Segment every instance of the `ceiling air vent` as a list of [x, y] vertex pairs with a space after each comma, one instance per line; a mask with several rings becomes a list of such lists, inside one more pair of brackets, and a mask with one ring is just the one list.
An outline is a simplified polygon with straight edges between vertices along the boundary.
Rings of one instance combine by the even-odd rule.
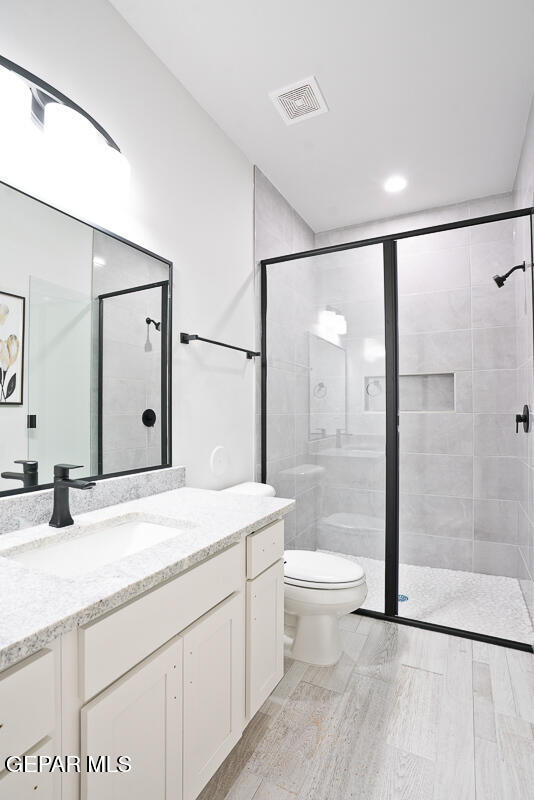
[[328, 108], [314, 77], [309, 77], [295, 83], [269, 93], [270, 97], [286, 124], [290, 125], [320, 114], [327, 112]]

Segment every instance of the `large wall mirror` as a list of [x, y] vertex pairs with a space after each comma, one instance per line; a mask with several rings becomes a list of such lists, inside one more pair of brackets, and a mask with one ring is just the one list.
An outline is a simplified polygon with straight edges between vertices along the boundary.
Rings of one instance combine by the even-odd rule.
[[101, 476], [170, 465], [170, 371], [172, 264], [137, 246], [62, 213], [6, 185], [0, 184], [0, 474], [0, 494], [51, 484], [54, 463], [84, 465], [75, 476]]

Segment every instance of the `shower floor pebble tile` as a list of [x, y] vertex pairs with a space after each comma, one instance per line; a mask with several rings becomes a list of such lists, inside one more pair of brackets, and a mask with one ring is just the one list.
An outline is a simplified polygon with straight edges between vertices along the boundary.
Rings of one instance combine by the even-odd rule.
[[[518, 580], [513, 578], [437, 568], [401, 564], [399, 576], [399, 594], [408, 596], [408, 601], [398, 603], [401, 616], [521, 642], [534, 644], [534, 630]], [[366, 572], [368, 588], [368, 596], [362, 608], [382, 612], [384, 608], [384, 561], [345, 554], [345, 557], [360, 563]]]

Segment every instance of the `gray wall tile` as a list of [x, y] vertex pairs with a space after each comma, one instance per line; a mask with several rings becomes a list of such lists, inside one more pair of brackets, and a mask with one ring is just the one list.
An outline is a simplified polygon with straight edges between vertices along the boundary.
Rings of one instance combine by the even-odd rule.
[[479, 499], [474, 501], [474, 535], [476, 539], [501, 542], [511, 544], [518, 544], [518, 503], [513, 500]]
[[475, 370], [498, 369], [509, 369], [516, 366], [516, 327], [500, 327], [498, 328], [482, 328], [473, 330], [473, 366]]
[[468, 456], [424, 454], [410, 454], [402, 453], [400, 460], [400, 483], [401, 491], [410, 494], [430, 494], [468, 498], [472, 497], [473, 475], [473, 458]]
[[514, 295], [510, 292], [503, 292], [492, 282], [477, 286], [473, 286], [471, 290], [471, 302], [472, 324], [473, 328], [484, 328], [510, 325], [515, 317]]
[[318, 524], [317, 543], [318, 548], [340, 553], [377, 559], [384, 559], [385, 540], [383, 532], [366, 529], [358, 529], [350, 530], [337, 528], [322, 521]]
[[399, 429], [400, 433], [400, 446], [402, 452], [471, 455], [473, 451], [473, 414], [439, 413], [401, 413]]
[[526, 493], [525, 477], [520, 464], [516, 458], [510, 457], [474, 457], [474, 496], [478, 499], [484, 498], [510, 500], [520, 500]]
[[[399, 292], [403, 294], [445, 290], [469, 286], [470, 281], [468, 249], [464, 246], [443, 249], [430, 252], [410, 253], [406, 252], [406, 246], [399, 243], [398, 258]], [[428, 244], [429, 237], [424, 237], [427, 241], [420, 241], [420, 245]]]
[[474, 414], [474, 420], [475, 454], [479, 456], [512, 456], [519, 457], [526, 446], [526, 438], [516, 434], [514, 418], [512, 413], [507, 414]]
[[486, 574], [507, 576], [517, 578], [520, 565], [518, 560], [519, 552], [516, 546], [501, 543], [482, 541], [475, 541], [474, 545], [473, 564], [474, 571]]
[[399, 296], [399, 330], [404, 334], [420, 332], [441, 331], [466, 329], [470, 328], [470, 298], [468, 288], [454, 290], [419, 294], [403, 295]]
[[504, 369], [500, 370], [473, 371], [473, 400], [475, 412], [481, 412], [514, 413], [517, 405], [516, 394], [516, 383], [517, 379], [516, 370], [512, 369]]
[[473, 375], [471, 371], [456, 371], [455, 376], [455, 410], [459, 413], [465, 413], [473, 411]]
[[432, 536], [438, 536], [452, 538], [472, 539], [473, 533], [473, 501], [469, 498], [445, 497], [433, 495], [425, 495], [400, 493], [400, 524], [401, 536], [405, 533], [422, 533]]
[[472, 368], [472, 350], [471, 335], [469, 331], [451, 331], [432, 333], [403, 335], [401, 331], [399, 338], [399, 352], [400, 372], [405, 373], [430, 373], [453, 372], [459, 370], [468, 370]]
[[514, 252], [513, 247], [513, 243], [505, 239], [499, 241], [476, 243], [471, 244], [469, 248], [471, 267], [471, 281], [473, 285], [480, 284], [489, 284], [495, 274], [501, 274], [509, 269], [513, 264]]
[[[401, 563], [457, 570], [472, 570], [472, 541], [442, 537], [438, 538], [427, 535], [404, 533], [400, 539], [400, 559]], [[402, 586], [400, 591], [410, 592], [410, 587]]]
[[349, 486], [354, 489], [383, 491], [385, 487], [385, 457], [382, 453], [368, 455], [361, 457], [357, 456], [329, 455], [319, 452], [316, 456], [317, 463], [325, 467], [325, 483], [330, 486]]

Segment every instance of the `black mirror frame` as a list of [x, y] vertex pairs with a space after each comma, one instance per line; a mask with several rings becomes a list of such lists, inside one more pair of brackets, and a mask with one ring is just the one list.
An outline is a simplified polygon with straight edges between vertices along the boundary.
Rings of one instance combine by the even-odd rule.
[[[172, 323], [173, 301], [173, 262], [140, 245], [91, 222], [77, 217], [4, 181], [0, 180], [0, 185], [12, 190], [23, 196], [35, 201], [46, 207], [90, 228], [94, 231], [104, 234], [138, 251], [159, 261], [167, 266], [169, 271], [168, 292], [167, 349], [166, 397], [162, 397], [162, 410], [166, 405], [167, 417], [166, 431], [167, 435], [166, 447], [167, 457], [166, 462], [159, 465], [96, 475], [82, 476], [85, 480], [97, 482], [104, 479], [155, 471], [172, 467]], [[0, 490], [0, 498], [10, 496], [45, 490], [53, 488], [53, 481], [26, 488]]]

